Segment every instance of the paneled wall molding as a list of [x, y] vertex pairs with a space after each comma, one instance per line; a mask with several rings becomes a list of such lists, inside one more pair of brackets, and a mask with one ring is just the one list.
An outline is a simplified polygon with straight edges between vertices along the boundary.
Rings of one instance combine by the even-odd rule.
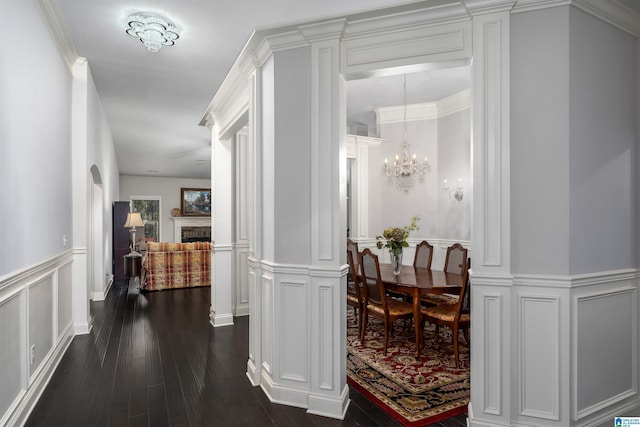
[[38, 280], [33, 277], [42, 276], [49, 274], [53, 268], [59, 268], [64, 265], [71, 263], [72, 261], [73, 250], [69, 249], [41, 262], [9, 274], [0, 277], [0, 299], [6, 291], [11, 291], [16, 286], [24, 286], [29, 283]]
[[215, 244], [213, 241], [212, 247], [215, 253], [216, 252], [221, 252], [219, 253], [226, 252], [231, 252], [235, 249], [233, 244]]
[[211, 266], [212, 270], [211, 279], [212, 283], [211, 292], [210, 323], [215, 327], [229, 326], [233, 324], [233, 305], [235, 286], [234, 278], [235, 274], [234, 233], [234, 214], [235, 210], [231, 208], [234, 204], [234, 173], [233, 154], [235, 146], [235, 139], [233, 134], [230, 139], [219, 139], [219, 123], [215, 123], [211, 131], [211, 155], [212, 199], [211, 203], [212, 213], [212, 222], [211, 239], [213, 243]]
[[[375, 70], [417, 64], [437, 63], [441, 66], [457, 66], [468, 65], [471, 57], [471, 36], [470, 17], [463, 3], [428, 5], [424, 3], [414, 3], [387, 9], [381, 9], [362, 14], [356, 14], [335, 20], [311, 22], [302, 25], [257, 31], [252, 35], [229, 72], [203, 115], [200, 125], [207, 125], [212, 119], [216, 122], [221, 135], [228, 135], [231, 124], [237, 122], [248, 108], [249, 98], [247, 79], [255, 67], [260, 68], [274, 52], [297, 48], [332, 39], [341, 41], [339, 66], [341, 74], [351, 77], [370, 74]], [[484, 0], [485, 4], [503, 3], [497, 0]]]
[[[313, 40], [312, 31], [321, 26], [343, 25], [340, 40], [344, 42], [341, 70], [344, 75], [356, 76], [368, 73], [372, 70], [411, 63], [448, 63], [453, 66], [455, 61], [449, 52], [458, 52], [455, 57], [471, 57], [471, 31], [467, 25], [471, 17], [501, 11], [522, 12], [571, 4], [637, 37], [640, 35], [640, 19], [637, 12], [618, 0], [465, 0], [460, 3], [439, 4], [430, 6], [420, 4], [406, 5], [389, 10], [383, 9], [363, 15], [357, 14], [339, 20], [306, 24], [295, 28], [274, 29], [255, 32], [241, 53], [220, 87], [204, 115], [201, 124], [206, 124], [208, 111], [214, 111], [213, 118], [220, 123], [220, 129], [227, 129], [232, 117], [239, 118], [239, 112], [245, 110], [248, 103], [246, 79], [252, 68], [249, 64], [260, 67], [274, 51], [306, 46], [310, 43], [305, 34]], [[450, 24], [444, 34], [440, 24], [460, 21], [460, 27], [452, 33]], [[38, 0], [44, 4], [52, 3], [52, 0]], [[424, 43], [428, 38], [432, 43]], [[374, 36], [382, 38], [377, 41]], [[408, 62], [403, 58], [411, 58]]]
[[459, 21], [468, 20], [468, 12], [462, 3], [450, 2], [446, 4], [440, 3], [408, 5], [387, 10], [381, 10], [380, 16], [375, 16], [371, 13], [363, 14], [357, 14], [348, 18], [348, 24], [344, 31], [344, 40], [362, 38], [366, 38], [372, 35], [391, 34], [414, 28], [421, 28], [427, 25], [431, 26]]
[[[21, 425], [25, 423], [29, 415], [50, 379], [74, 335], [71, 305], [72, 274], [74, 254], [72, 250], [67, 250], [48, 259], [0, 278], [0, 317], [7, 328], [0, 333], [1, 348], [0, 357], [3, 361], [3, 372], [0, 376], [4, 393], [0, 403], [6, 410], [4, 414], [0, 414], [0, 425]], [[32, 364], [29, 357], [30, 348], [35, 345], [35, 356]]]
[[473, 229], [472, 241], [476, 242], [474, 262], [474, 269], [496, 270], [504, 274], [510, 272], [510, 173], [509, 160], [510, 156], [509, 87], [509, 14], [505, 12], [497, 14], [475, 16], [473, 20], [474, 42], [474, 61], [472, 83], [474, 90], [473, 104], [474, 184], [473, 211], [476, 225]]
[[339, 229], [346, 230], [346, 218], [342, 217], [346, 210], [346, 189], [340, 184], [346, 181], [346, 159], [340, 159], [340, 153], [346, 153], [346, 83], [340, 75], [340, 45], [338, 40], [340, 25], [344, 25], [344, 20], [340, 20], [323, 29], [333, 34], [333, 38], [329, 39], [323, 37], [321, 41], [311, 42], [311, 139], [310, 143], [311, 161], [311, 184], [310, 188], [311, 204], [311, 261], [312, 265], [339, 265], [346, 256], [342, 249], [340, 236], [337, 226], [345, 222]]
[[473, 63], [472, 70], [473, 97], [472, 101], [473, 179], [472, 223], [471, 238], [473, 245], [471, 284], [472, 315], [470, 352], [480, 356], [471, 359], [471, 398], [468, 425], [472, 427], [487, 426], [510, 426], [518, 409], [519, 386], [515, 378], [519, 374], [515, 368], [517, 341], [511, 329], [517, 315], [510, 303], [514, 291], [511, 267], [510, 175], [510, 13], [513, 1], [486, 2], [479, 0], [466, 2], [472, 16]]
[[600, 272], [569, 276], [553, 275], [515, 274], [513, 280], [516, 286], [549, 287], [568, 288], [584, 287], [622, 281], [630, 281], [640, 279], [640, 270], [636, 269], [625, 269], [612, 271]]
[[255, 55], [251, 54], [243, 57], [244, 66], [242, 70], [248, 90], [248, 129], [247, 152], [247, 179], [248, 241], [249, 245], [247, 257], [248, 271], [249, 313], [249, 350], [246, 375], [254, 387], [260, 386], [262, 374], [263, 352], [263, 310], [264, 298], [262, 282], [263, 273], [261, 260], [262, 254], [262, 148], [262, 69], [258, 67]]
[[349, 78], [356, 78], [369, 76], [376, 70], [387, 68], [407, 66], [418, 64], [437, 63], [452, 66], [469, 64], [464, 58], [471, 58], [471, 29], [468, 21], [439, 26], [431, 26], [429, 21], [420, 26], [403, 31], [392, 31], [371, 33], [366, 37], [345, 37], [343, 43], [341, 67], [343, 74]]
[[[571, 395], [571, 411], [573, 420], [583, 420], [580, 425], [597, 425], [629, 411], [637, 411], [639, 353], [638, 352], [638, 287], [637, 278], [630, 279], [620, 275], [617, 285], [612, 284], [609, 276], [605, 276], [601, 286], [579, 287], [572, 293], [571, 304], [571, 364], [572, 368], [570, 385]], [[598, 365], [597, 371], [591, 368]]]
[[[560, 420], [561, 402], [561, 354], [565, 353], [561, 344], [561, 295], [526, 294], [520, 291], [517, 295], [518, 305], [518, 328], [516, 336], [518, 337], [518, 349], [517, 370], [519, 374], [518, 383], [518, 395], [519, 415], [536, 419]], [[544, 354], [539, 350], [544, 348]]]
[[[343, 418], [349, 403], [345, 362], [342, 351], [345, 346], [344, 334], [339, 332], [343, 326], [339, 312], [342, 300], [341, 296], [346, 292], [346, 280], [347, 266], [332, 267], [312, 265], [285, 265], [262, 261], [262, 300], [263, 330], [273, 330], [273, 336], [268, 335], [263, 340], [263, 361], [260, 373], [260, 384], [271, 401], [304, 408], [310, 413], [336, 418]], [[250, 359], [248, 366], [248, 376], [255, 378], [255, 362]]]
[[249, 293], [249, 265], [248, 261], [249, 247], [247, 243], [243, 243], [241, 244], [234, 244], [234, 250], [235, 258], [234, 262], [236, 269], [235, 274], [235, 278], [232, 283], [234, 288], [233, 312], [234, 316], [242, 316], [250, 314], [249, 308], [250, 304]]
[[470, 280], [472, 285], [492, 287], [510, 287], [514, 285], [514, 279], [512, 275], [506, 274], [500, 274], [482, 273], [474, 271], [470, 276]]

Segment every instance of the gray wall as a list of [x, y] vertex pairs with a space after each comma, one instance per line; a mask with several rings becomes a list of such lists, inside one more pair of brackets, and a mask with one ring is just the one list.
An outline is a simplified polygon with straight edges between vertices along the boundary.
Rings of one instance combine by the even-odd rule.
[[3, 43], [0, 47], [1, 66], [0, 71], [0, 98], [2, 102], [0, 113], [0, 222], [0, 276], [16, 271], [70, 249], [70, 245], [63, 247], [63, 234], [71, 241], [72, 226], [71, 203], [71, 75], [52, 40], [39, 12], [36, 2], [15, 2], [3, 6], [3, 15], [12, 18], [3, 20], [6, 30], [16, 34], [24, 34], [25, 28], [29, 28], [28, 35], [20, 38], [20, 43]]
[[[511, 89], [512, 247], [513, 271], [521, 273], [580, 274], [633, 267], [637, 266], [636, 225], [635, 131], [638, 72], [636, 65], [636, 39], [574, 8], [563, 7], [512, 15], [511, 37]], [[545, 22], [545, 32], [539, 32], [540, 22]]]

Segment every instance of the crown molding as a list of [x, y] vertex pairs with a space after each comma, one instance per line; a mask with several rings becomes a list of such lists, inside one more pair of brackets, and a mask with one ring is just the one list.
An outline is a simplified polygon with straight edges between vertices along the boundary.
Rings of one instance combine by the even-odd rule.
[[[248, 105], [248, 91], [240, 89], [247, 84], [247, 74], [263, 65], [274, 52], [308, 46], [313, 43], [338, 38], [343, 44], [342, 49], [368, 56], [366, 61], [385, 60], [385, 67], [405, 65], [400, 61], [395, 60], [393, 55], [380, 59], [374, 55], [391, 52], [397, 43], [414, 48], [413, 56], [430, 55], [431, 59], [443, 63], [449, 60], [446, 54], [440, 54], [470, 47], [470, 37], [467, 26], [472, 16], [493, 13], [511, 12], [515, 13], [568, 5], [572, 5], [614, 26], [640, 38], [640, 11], [631, 7], [623, 0], [427, 0], [394, 7], [353, 14], [341, 18], [316, 21], [257, 31], [252, 34], [215, 95], [203, 117], [207, 117], [207, 111], [214, 110], [213, 118], [218, 118], [217, 111], [231, 99], [236, 98], [235, 106]], [[408, 107], [408, 120], [417, 120], [419, 116], [434, 118], [457, 111], [453, 100], [436, 106]], [[459, 26], [457, 32], [442, 34], [437, 28], [445, 22]], [[349, 71], [353, 77], [359, 73], [368, 74], [357, 62]], [[435, 46], [429, 37], [439, 40], [438, 51], [425, 51], [425, 46]], [[341, 59], [343, 69], [348, 65], [348, 57], [343, 55]], [[38, 0], [39, 4], [55, 4], [55, 0]], [[377, 38], [387, 43], [386, 47], [372, 42]], [[391, 112], [392, 120], [398, 121], [397, 112]], [[238, 102], [237, 97], [246, 97], [246, 101]], [[377, 50], [371, 51], [373, 45], [377, 45]], [[349, 58], [357, 61], [358, 55]], [[201, 125], [209, 121], [203, 118]]]
[[[467, 109], [471, 107], [471, 91], [468, 89], [455, 94], [435, 102], [414, 104], [408, 104], [406, 112], [406, 122], [414, 121], [436, 119]], [[404, 113], [404, 105], [398, 106], [382, 107], [375, 110], [377, 126], [382, 124], [401, 123], [405, 122]]]
[[[428, 103], [408, 104], [406, 107], [406, 122], [425, 120], [434, 119], [438, 119], [437, 103], [435, 102]], [[376, 115], [376, 125], [399, 123], [405, 123], [405, 118], [404, 116], [405, 108], [403, 104], [398, 106], [381, 107], [374, 110]]]
[[73, 68], [78, 55], [74, 44], [61, 17], [57, 1], [55, 0], [37, 0], [38, 5], [44, 18], [46, 24], [63, 59], [67, 65], [70, 72], [73, 72]]
[[571, 5], [572, 0], [518, 0], [512, 11], [514, 13], [524, 12], [543, 9], [561, 6]]
[[470, 108], [472, 100], [471, 97], [471, 89], [467, 89], [437, 101], [437, 110], [439, 118], [451, 114]]
[[619, 0], [518, 0], [512, 11], [513, 13], [526, 12], [554, 7], [571, 5], [607, 23], [636, 37], [640, 37], [640, 7], [636, 9], [630, 7]]
[[464, 0], [465, 5], [470, 14], [474, 15], [500, 12], [509, 11], [513, 8], [517, 0]]
[[603, 0], [573, 0], [572, 5], [589, 14], [606, 22], [615, 27], [631, 34], [636, 37], [640, 37], [640, 7], [637, 9], [632, 9], [621, 2], [617, 0], [601, 1]]

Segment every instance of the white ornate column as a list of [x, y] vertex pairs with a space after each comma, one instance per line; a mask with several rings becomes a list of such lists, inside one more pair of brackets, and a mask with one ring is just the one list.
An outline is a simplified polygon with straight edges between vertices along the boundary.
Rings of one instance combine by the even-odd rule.
[[211, 267], [212, 271], [211, 301], [210, 320], [214, 327], [233, 325], [232, 301], [233, 279], [233, 208], [233, 190], [232, 186], [233, 180], [232, 154], [233, 140], [221, 140], [218, 131], [218, 127], [214, 124], [212, 128], [212, 160], [211, 164], [212, 188], [212, 243], [213, 247]]
[[249, 352], [247, 364], [247, 376], [254, 386], [260, 386], [262, 358], [262, 306], [263, 302], [262, 293], [262, 270], [261, 266], [262, 252], [262, 123], [262, 85], [261, 68], [257, 68], [251, 60], [247, 69], [249, 92], [249, 111], [248, 156], [247, 180], [249, 224], [248, 225], [249, 249], [248, 266], [249, 306]]
[[504, 9], [475, 11], [474, 6], [480, 2], [468, 1], [467, 5], [472, 13], [473, 37], [472, 89], [473, 103], [473, 168], [474, 182], [472, 242], [473, 248], [471, 287], [473, 314], [472, 318], [471, 363], [472, 378], [469, 417], [472, 426], [484, 426], [511, 425], [511, 413], [515, 391], [511, 389], [512, 351], [510, 301], [513, 281], [510, 262], [510, 196], [509, 71], [509, 44], [510, 2], [499, 5]]
[[72, 309], [75, 334], [86, 334], [90, 332], [92, 320], [90, 316], [89, 301], [89, 289], [91, 281], [88, 275], [88, 219], [90, 215], [89, 196], [89, 170], [87, 164], [87, 153], [88, 135], [87, 122], [88, 94], [87, 90], [88, 78], [88, 65], [85, 58], [78, 58], [73, 67], [72, 106], [72, 175], [73, 211], [73, 276]]
[[246, 127], [236, 133], [235, 138], [235, 235], [234, 249], [235, 281], [233, 300], [233, 314], [236, 316], [249, 314], [249, 293], [248, 258], [250, 253], [249, 248], [249, 235], [248, 220], [249, 216], [248, 203], [250, 198], [248, 176], [248, 133]]
[[335, 21], [299, 27], [306, 39], [311, 42], [311, 242], [310, 294], [311, 384], [307, 412], [343, 418], [349, 402], [346, 375], [346, 253], [346, 84], [340, 73], [340, 38], [347, 20], [340, 19]]

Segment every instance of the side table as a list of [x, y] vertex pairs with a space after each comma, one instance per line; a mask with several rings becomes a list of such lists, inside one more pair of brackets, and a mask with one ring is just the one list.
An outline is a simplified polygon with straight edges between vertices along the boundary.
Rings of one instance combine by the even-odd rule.
[[129, 253], [123, 257], [124, 259], [124, 275], [130, 279], [133, 277], [140, 277], [141, 273], [141, 265], [142, 255], [138, 253]]

